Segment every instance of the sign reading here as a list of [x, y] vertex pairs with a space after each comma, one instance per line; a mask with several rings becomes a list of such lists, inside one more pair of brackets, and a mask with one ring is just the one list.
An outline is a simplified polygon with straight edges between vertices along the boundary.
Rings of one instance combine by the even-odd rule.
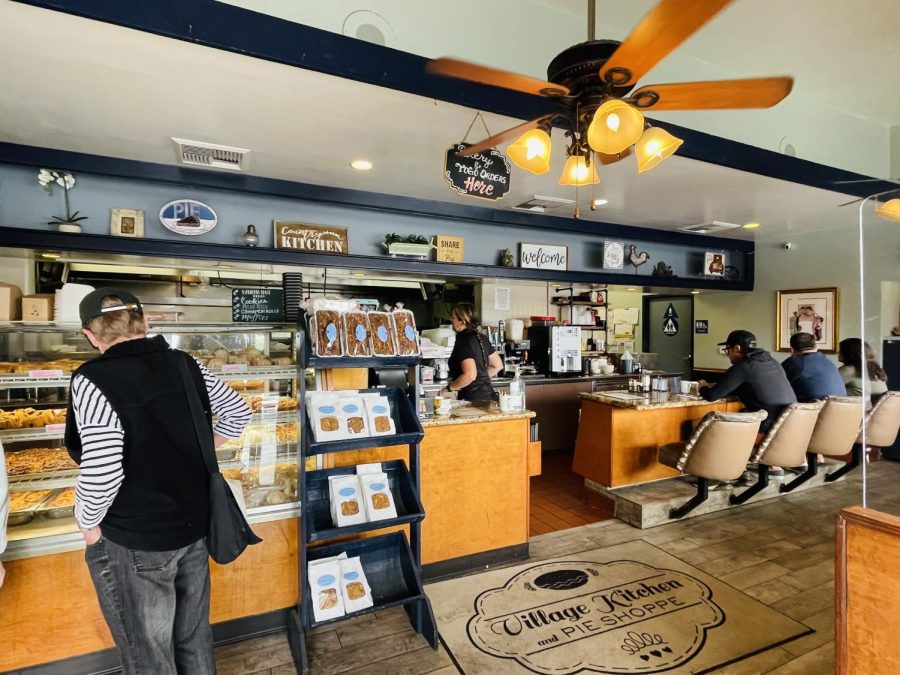
[[445, 235], [437, 235], [436, 248], [437, 248], [436, 259], [439, 262], [455, 262], [453, 263], [463, 262], [464, 241], [462, 237], [457, 237]]
[[232, 288], [232, 322], [251, 323], [255, 322], [268, 323], [284, 322], [284, 294], [282, 289], [264, 288]]
[[505, 157], [497, 151], [492, 149], [467, 157], [456, 154], [469, 146], [461, 143], [453, 146], [447, 150], [445, 158], [444, 176], [452, 189], [460, 194], [491, 200], [501, 199], [509, 190], [511, 169]]
[[564, 246], [544, 244], [534, 244], [522, 242], [520, 246], [520, 266], [524, 268], [552, 270], [568, 270], [568, 247]]
[[288, 249], [311, 253], [349, 254], [348, 229], [341, 227], [316, 225], [285, 221], [274, 221], [274, 240], [276, 249]]

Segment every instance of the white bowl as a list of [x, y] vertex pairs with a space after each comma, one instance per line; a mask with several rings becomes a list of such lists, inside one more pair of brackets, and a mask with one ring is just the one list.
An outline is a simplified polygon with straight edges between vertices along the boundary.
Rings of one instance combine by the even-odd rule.
[[605, 364], [600, 367], [601, 373], [605, 375], [609, 375], [615, 373], [615, 366], [610, 364]]

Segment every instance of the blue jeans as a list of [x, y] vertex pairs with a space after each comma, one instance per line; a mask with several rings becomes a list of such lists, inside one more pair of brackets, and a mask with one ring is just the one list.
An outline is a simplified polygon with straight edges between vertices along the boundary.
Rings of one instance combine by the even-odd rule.
[[209, 600], [210, 584], [208, 554], [204, 538], [186, 547], [170, 551], [138, 551], [121, 546], [102, 537], [96, 544], [87, 547], [85, 557], [103, 614], [119, 651], [125, 673], [162, 675], [177, 674], [203, 675], [215, 673], [211, 628], [209, 622]]

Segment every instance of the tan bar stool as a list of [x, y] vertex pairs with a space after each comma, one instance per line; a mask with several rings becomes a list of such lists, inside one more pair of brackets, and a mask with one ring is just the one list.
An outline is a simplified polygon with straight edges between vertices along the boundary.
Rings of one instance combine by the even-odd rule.
[[792, 467], [803, 465], [820, 410], [825, 406], [824, 400], [805, 403], [792, 403], [784, 409], [752, 455], [751, 462], [758, 463], [758, 478], [756, 484], [739, 494], [732, 494], [729, 499], [731, 504], [742, 504], [764, 489], [769, 483], [769, 466]]
[[667, 444], [659, 448], [659, 462], [685, 473], [697, 476], [697, 494], [680, 507], [671, 509], [669, 515], [671, 519], [681, 518], [707, 499], [710, 480], [726, 481], [735, 480], [741, 476], [751, 455], [760, 424], [767, 416], [765, 411], [746, 413], [723, 413], [714, 410], [703, 418], [688, 441]]
[[[866, 417], [866, 443], [869, 448], [881, 449], [893, 445], [900, 430], [900, 391], [888, 391], [880, 397]], [[861, 443], [862, 439], [858, 437], [857, 442]]]
[[825, 399], [825, 404], [819, 414], [807, 451], [807, 470], [791, 482], [782, 484], [780, 488], [780, 492], [790, 492], [817, 474], [817, 455], [821, 454], [828, 457], [840, 457], [852, 452], [852, 459], [847, 465], [827, 475], [825, 481], [831, 482], [859, 465], [861, 452], [856, 443], [862, 424], [862, 401], [860, 397], [838, 397], [832, 396]]

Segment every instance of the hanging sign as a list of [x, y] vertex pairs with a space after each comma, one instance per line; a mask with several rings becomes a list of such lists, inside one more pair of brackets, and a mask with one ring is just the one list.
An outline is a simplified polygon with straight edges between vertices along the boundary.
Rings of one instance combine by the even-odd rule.
[[285, 221], [274, 221], [274, 240], [276, 249], [288, 249], [311, 253], [349, 254], [348, 233], [347, 228], [343, 227], [317, 225]]
[[267, 323], [276, 323], [284, 321], [284, 293], [282, 289], [266, 288], [233, 288], [231, 302], [233, 322], [246, 323], [260, 322]]
[[445, 158], [444, 176], [451, 188], [460, 194], [491, 200], [499, 200], [509, 191], [511, 169], [505, 157], [497, 151], [492, 149], [467, 157], [460, 157], [457, 153], [467, 148], [470, 144], [460, 143], [448, 148]]
[[456, 263], [463, 262], [464, 241], [462, 237], [458, 237], [443, 235], [437, 235], [436, 240], [436, 260], [440, 262], [452, 262]]
[[679, 329], [678, 314], [673, 305], [670, 303], [664, 313], [663, 318], [663, 333], [668, 336], [673, 336], [677, 334]]
[[216, 212], [209, 206], [199, 201], [187, 199], [182, 199], [169, 202], [162, 207], [159, 213], [160, 223], [171, 231], [184, 235], [200, 235], [209, 232], [216, 226], [218, 218]]
[[524, 268], [552, 270], [568, 270], [568, 247], [564, 246], [544, 244], [534, 244], [522, 242], [520, 246], [520, 266]]
[[695, 320], [695, 333], [700, 334], [708, 334], [708, 320]]

